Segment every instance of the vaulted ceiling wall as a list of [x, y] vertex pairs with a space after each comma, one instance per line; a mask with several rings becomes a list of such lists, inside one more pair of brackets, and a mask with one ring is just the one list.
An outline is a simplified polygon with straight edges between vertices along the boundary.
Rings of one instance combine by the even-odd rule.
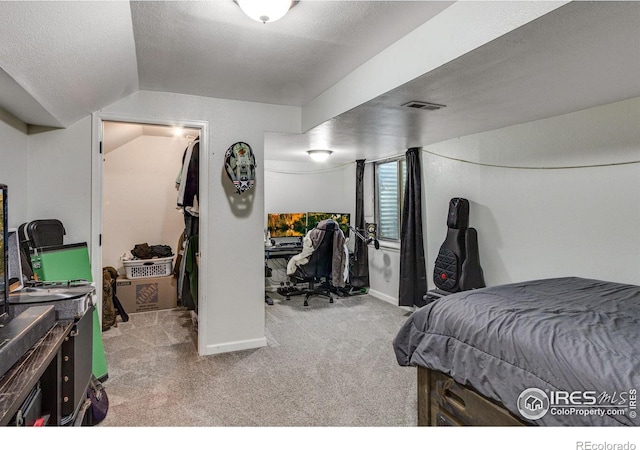
[[[301, 107], [303, 134], [266, 134], [264, 151], [269, 159], [302, 160], [310, 148], [332, 148], [336, 161], [379, 156], [407, 148], [640, 96], [640, 2], [556, 2], [310, 1], [300, 1], [282, 20], [267, 24], [252, 21], [230, 0], [210, 1], [133, 2], [113, 1], [0, 2], [0, 107], [28, 124], [63, 128], [140, 90], [168, 92]], [[401, 104], [414, 100], [442, 103], [447, 107], [433, 112], [403, 108]]]

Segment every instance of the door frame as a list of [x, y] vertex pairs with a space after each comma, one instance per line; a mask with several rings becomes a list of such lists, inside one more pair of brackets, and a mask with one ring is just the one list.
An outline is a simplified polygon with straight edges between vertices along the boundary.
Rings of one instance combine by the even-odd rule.
[[[102, 280], [102, 252], [101, 241], [103, 210], [103, 155], [102, 151], [103, 131], [103, 122], [108, 121], [191, 128], [199, 129], [200, 134], [199, 157], [199, 229], [206, 232], [199, 234], [199, 274], [207, 274], [208, 225], [209, 147], [209, 122], [200, 120], [162, 119], [154, 117], [128, 116], [120, 114], [98, 112], [92, 114], [92, 169], [91, 218], [91, 238], [90, 247], [92, 274], [94, 281]], [[206, 337], [207, 325], [206, 320], [200, 320], [207, 317], [207, 276], [198, 276], [198, 309], [197, 348], [200, 355], [206, 355]], [[102, 294], [101, 283], [97, 283], [96, 292], [98, 315], [102, 321]]]

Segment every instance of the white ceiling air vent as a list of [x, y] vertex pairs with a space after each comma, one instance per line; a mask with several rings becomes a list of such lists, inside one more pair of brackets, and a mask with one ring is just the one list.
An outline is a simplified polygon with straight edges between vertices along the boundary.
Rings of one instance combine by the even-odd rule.
[[411, 101], [409, 102], [404, 104], [401, 106], [410, 108], [427, 110], [432, 111], [438, 110], [442, 108], [446, 107], [446, 105], [437, 104], [433, 103], [417, 101]]

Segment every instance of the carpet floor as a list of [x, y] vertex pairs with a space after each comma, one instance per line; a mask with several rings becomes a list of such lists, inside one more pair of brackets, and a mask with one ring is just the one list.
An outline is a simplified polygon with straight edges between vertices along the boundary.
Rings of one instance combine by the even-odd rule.
[[190, 313], [182, 308], [130, 314], [130, 320], [104, 332], [103, 336], [109, 379], [104, 383], [110, 404], [108, 415], [100, 426], [146, 427], [163, 426], [212, 427], [216, 426], [261, 427], [401, 427], [417, 425], [416, 386], [416, 369], [397, 366], [391, 340], [407, 317], [407, 311], [365, 294], [338, 298], [331, 305], [326, 298], [312, 298], [308, 307], [303, 307], [303, 297], [293, 297], [289, 302], [273, 293], [274, 305], [265, 305], [267, 347], [210, 356], [199, 356], [196, 347], [196, 335]]

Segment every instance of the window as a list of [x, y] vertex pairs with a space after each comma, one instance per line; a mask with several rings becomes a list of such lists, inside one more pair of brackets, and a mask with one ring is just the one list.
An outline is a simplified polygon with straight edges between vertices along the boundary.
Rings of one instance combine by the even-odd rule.
[[376, 220], [378, 227], [378, 238], [385, 240], [400, 240], [400, 235], [401, 219], [404, 191], [406, 179], [405, 161], [404, 157], [395, 160], [376, 163], [375, 178]]

